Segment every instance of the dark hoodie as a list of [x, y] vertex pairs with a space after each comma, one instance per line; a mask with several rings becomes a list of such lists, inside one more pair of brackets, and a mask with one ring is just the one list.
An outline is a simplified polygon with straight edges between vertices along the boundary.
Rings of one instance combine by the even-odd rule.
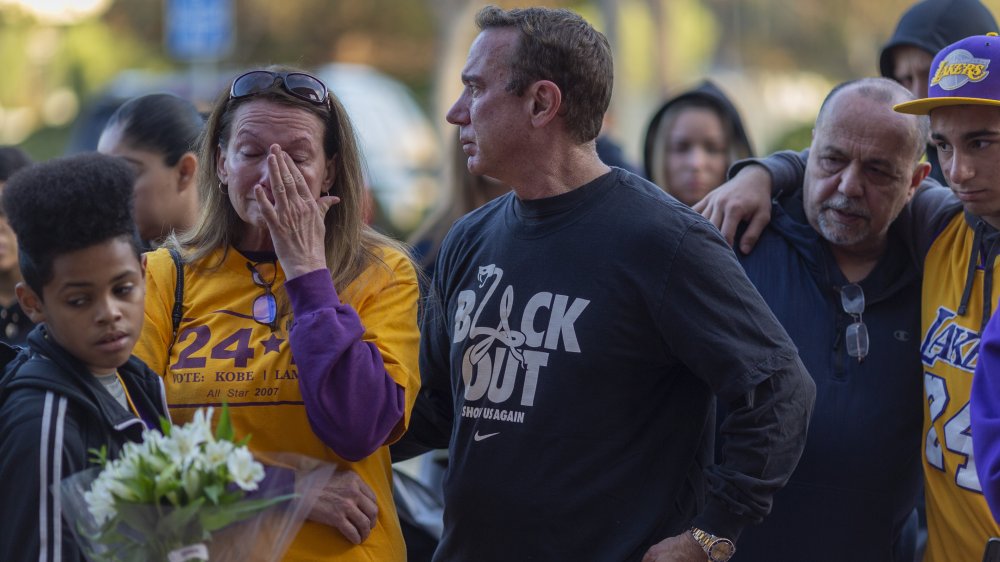
[[[882, 76], [893, 79], [894, 63], [892, 51], [896, 46], [913, 46], [923, 50], [934, 56], [942, 49], [966, 37], [994, 32], [998, 32], [998, 26], [989, 9], [977, 0], [924, 0], [912, 6], [901, 18], [892, 36], [882, 49], [879, 56], [879, 68]], [[936, 151], [933, 145], [928, 145], [927, 157], [932, 166], [931, 176], [944, 185], [945, 179], [942, 173]]]
[[684, 100], [699, 100], [709, 103], [723, 118], [724, 126], [730, 137], [730, 147], [729, 164], [741, 159], [753, 156], [753, 150], [739, 114], [735, 107], [726, 95], [710, 81], [705, 81], [698, 86], [681, 93], [666, 101], [654, 114], [648, 126], [644, 142], [643, 162], [646, 178], [659, 185], [659, 173], [654, 174], [654, 170], [662, 167], [660, 163], [663, 155], [654, 153], [656, 138], [663, 117], [671, 107]]
[[921, 486], [922, 369], [920, 359], [920, 281], [917, 269], [895, 222], [889, 232], [889, 245], [872, 272], [860, 283], [866, 300], [862, 317], [870, 337], [869, 353], [861, 362], [847, 355], [844, 331], [855, 319], [843, 310], [838, 289], [848, 283], [837, 265], [827, 241], [807, 222], [800, 190], [772, 208], [773, 219], [752, 253], [739, 258], [749, 277], [791, 337], [817, 387], [816, 404], [809, 426], [806, 448], [788, 484], [775, 495], [772, 511], [759, 526], [748, 528], [742, 533], [733, 562], [810, 560], [814, 562], [856, 560], [913, 561], [916, 526], [915, 506]]
[[7, 562], [34, 561], [83, 561], [69, 526], [60, 513], [62, 498], [58, 483], [64, 478], [89, 467], [91, 455], [88, 451], [106, 446], [110, 458], [115, 458], [126, 441], [141, 441], [141, 433], [146, 426], [159, 427], [159, 418], [168, 416], [161, 379], [142, 362], [134, 357], [117, 369], [130, 398], [142, 416], [141, 420], [120, 405], [83, 364], [49, 337], [43, 324], [29, 333], [27, 345], [7, 366], [0, 378], [0, 521], [4, 522], [0, 536], [0, 560]]

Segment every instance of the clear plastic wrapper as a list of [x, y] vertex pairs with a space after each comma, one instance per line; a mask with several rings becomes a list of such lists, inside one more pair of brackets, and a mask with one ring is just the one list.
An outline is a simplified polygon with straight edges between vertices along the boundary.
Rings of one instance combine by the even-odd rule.
[[280, 560], [306, 519], [334, 471], [335, 466], [299, 455], [279, 453], [251, 456], [244, 444], [234, 444], [225, 409], [214, 434], [208, 429], [211, 412], [196, 414], [194, 422], [181, 427], [164, 426], [164, 434], [146, 432], [143, 444], [127, 444], [117, 460], [101, 460], [102, 465], [69, 476], [59, 484], [64, 517], [85, 557], [95, 562], [185, 562], [191, 560], [232, 561], [265, 561]]

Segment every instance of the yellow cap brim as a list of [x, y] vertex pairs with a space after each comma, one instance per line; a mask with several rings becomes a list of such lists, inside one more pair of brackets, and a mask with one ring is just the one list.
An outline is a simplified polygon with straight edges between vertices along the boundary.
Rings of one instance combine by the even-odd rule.
[[950, 97], [938, 97], [936, 98], [925, 98], [897, 104], [893, 108], [895, 112], [917, 115], [927, 115], [932, 110], [940, 107], [960, 105], [978, 105], [995, 106], [1000, 107], [1000, 100], [996, 100], [980, 98]]

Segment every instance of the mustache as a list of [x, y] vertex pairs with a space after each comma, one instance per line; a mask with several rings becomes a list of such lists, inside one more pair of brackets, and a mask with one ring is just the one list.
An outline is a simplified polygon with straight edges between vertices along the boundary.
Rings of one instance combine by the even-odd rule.
[[862, 217], [869, 220], [871, 217], [869, 210], [860, 202], [843, 196], [833, 198], [829, 199], [822, 204], [821, 211], [829, 210], [833, 210], [848, 214]]

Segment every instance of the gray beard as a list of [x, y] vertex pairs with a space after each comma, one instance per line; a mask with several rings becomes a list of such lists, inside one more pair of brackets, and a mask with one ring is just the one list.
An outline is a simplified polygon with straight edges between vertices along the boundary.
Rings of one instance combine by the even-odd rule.
[[849, 229], [832, 220], [825, 211], [830, 209], [824, 209], [817, 218], [820, 233], [829, 243], [839, 246], [850, 246], [855, 245], [865, 240], [870, 235], [870, 223], [864, 223], [860, 228], [854, 229]]

